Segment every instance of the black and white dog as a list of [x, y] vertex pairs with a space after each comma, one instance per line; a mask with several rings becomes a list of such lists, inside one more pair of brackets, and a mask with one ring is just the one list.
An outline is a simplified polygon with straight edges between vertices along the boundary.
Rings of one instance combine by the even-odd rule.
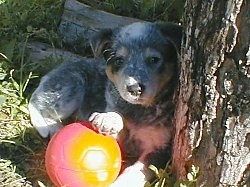
[[95, 58], [77, 62], [64, 63], [43, 77], [38, 87], [33, 94], [30, 100], [29, 107], [31, 121], [42, 137], [47, 137], [53, 135], [61, 126], [63, 120], [70, 118], [76, 120], [90, 120], [96, 128], [105, 133], [114, 135], [120, 143], [125, 153], [125, 168], [123, 172], [111, 186], [114, 187], [142, 187], [151, 176], [148, 167], [151, 164], [162, 169], [170, 158], [171, 146], [171, 141], [174, 131], [174, 126], [172, 121], [175, 104], [173, 99], [178, 79], [178, 58], [180, 49], [182, 34], [182, 28], [176, 24], [144, 23], [139, 22], [116, 29], [108, 29], [100, 31], [91, 38], [90, 42]]

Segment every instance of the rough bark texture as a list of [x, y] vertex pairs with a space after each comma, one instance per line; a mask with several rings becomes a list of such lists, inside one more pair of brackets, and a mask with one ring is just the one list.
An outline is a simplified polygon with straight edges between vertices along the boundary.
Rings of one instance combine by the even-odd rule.
[[176, 132], [174, 141], [173, 166], [178, 178], [185, 180], [191, 165], [199, 166], [200, 170], [197, 182], [197, 186], [239, 186], [245, 184], [249, 177], [250, 169], [250, 80], [250, 32], [249, 1], [239, 0], [230, 0], [226, 1], [214, 0], [207, 1], [197, 0], [191, 0], [186, 2], [184, 18], [185, 36], [182, 49], [180, 87], [178, 98], [178, 104], [176, 112]]

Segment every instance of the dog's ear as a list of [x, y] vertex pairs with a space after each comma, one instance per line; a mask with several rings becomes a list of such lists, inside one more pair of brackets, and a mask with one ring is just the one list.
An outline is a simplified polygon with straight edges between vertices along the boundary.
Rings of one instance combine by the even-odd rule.
[[98, 31], [91, 36], [89, 40], [94, 56], [98, 58], [102, 56], [103, 54], [103, 52], [108, 46], [111, 42], [112, 34], [113, 33], [112, 29], [103, 29], [99, 31]]
[[158, 23], [156, 24], [158, 28], [165, 37], [173, 43], [178, 51], [180, 52], [181, 44], [182, 40], [183, 30], [182, 26], [172, 23]]

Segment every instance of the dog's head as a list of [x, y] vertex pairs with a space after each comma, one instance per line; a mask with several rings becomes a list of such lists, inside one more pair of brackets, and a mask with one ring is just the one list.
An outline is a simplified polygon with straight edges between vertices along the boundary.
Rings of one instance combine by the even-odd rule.
[[103, 55], [107, 63], [106, 72], [108, 77], [114, 84], [123, 99], [130, 103], [143, 105], [145, 106], [149, 106], [153, 104], [158, 96], [167, 89], [174, 89], [167, 86], [173, 86], [172, 82], [175, 81], [178, 74], [178, 56], [181, 44], [182, 30], [180, 26], [172, 24], [159, 24], [140, 22], [141, 23], [136, 23], [112, 30], [110, 29], [103, 30], [98, 33], [91, 39], [90, 43], [95, 56], [99, 57]]

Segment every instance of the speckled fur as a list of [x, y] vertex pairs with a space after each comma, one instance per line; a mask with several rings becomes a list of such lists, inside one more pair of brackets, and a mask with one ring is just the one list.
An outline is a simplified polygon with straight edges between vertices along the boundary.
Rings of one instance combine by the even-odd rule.
[[[111, 186], [116, 187], [128, 186], [128, 181], [130, 187], [141, 187], [150, 177], [147, 167], [150, 164], [163, 168], [170, 158], [171, 148], [171, 141], [174, 130], [174, 126], [172, 122], [173, 114], [175, 106], [173, 100], [178, 78], [178, 58], [181, 40], [182, 30], [180, 26], [169, 24], [135, 23], [130, 25], [112, 30], [111, 29], [103, 30], [96, 34], [90, 41], [96, 59], [86, 59], [85, 61], [62, 64], [56, 69], [49, 73], [42, 79], [40, 84], [33, 94], [30, 101], [29, 106], [31, 117], [31, 121], [43, 137], [51, 135], [60, 128], [61, 121], [72, 116], [80, 120], [89, 120], [100, 130], [115, 135], [122, 146], [125, 154], [124, 165], [126, 169]], [[137, 176], [137, 180], [131, 182], [131, 177]]]

